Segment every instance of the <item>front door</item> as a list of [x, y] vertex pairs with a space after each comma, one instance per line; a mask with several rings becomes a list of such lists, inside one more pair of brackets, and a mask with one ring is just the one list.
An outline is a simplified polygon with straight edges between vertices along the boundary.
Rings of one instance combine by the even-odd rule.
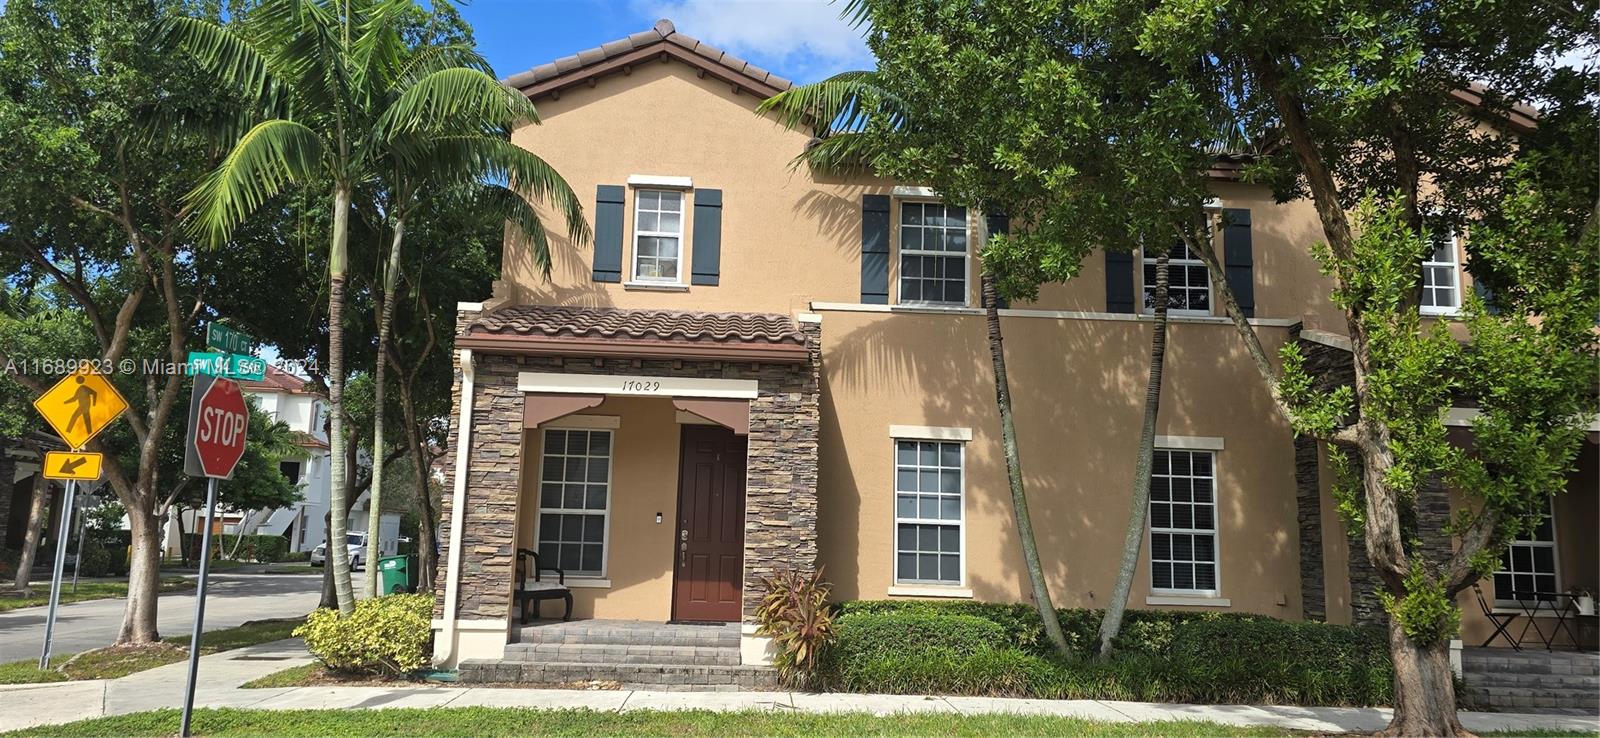
[[680, 621], [740, 621], [742, 599], [746, 452], [746, 439], [721, 426], [683, 425], [682, 430], [680, 484], [676, 549], [673, 618]]

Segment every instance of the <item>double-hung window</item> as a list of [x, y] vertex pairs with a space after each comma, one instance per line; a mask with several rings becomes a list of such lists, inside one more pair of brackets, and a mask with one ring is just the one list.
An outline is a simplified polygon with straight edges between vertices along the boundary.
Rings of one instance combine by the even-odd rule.
[[1152, 590], [1158, 593], [1211, 596], [1218, 593], [1216, 502], [1214, 455], [1213, 451], [1155, 449], [1150, 494], [1150, 518]]
[[963, 501], [963, 446], [960, 442], [898, 439], [895, 443], [895, 501], [896, 547], [895, 582], [905, 584], [961, 585], [963, 581], [964, 506]]
[[1553, 517], [1547, 501], [1541, 520], [1533, 530], [1512, 541], [1502, 553], [1499, 566], [1493, 577], [1496, 602], [1511, 604], [1519, 600], [1552, 598], [1534, 597], [1535, 593], [1544, 594], [1556, 593], [1558, 584], [1557, 560], [1553, 527]]
[[934, 202], [910, 202], [901, 203], [899, 278], [899, 302], [904, 303], [929, 303], [965, 305], [967, 301], [968, 247], [967, 209]]
[[1431, 235], [1432, 249], [1422, 266], [1422, 287], [1420, 307], [1422, 313], [1430, 315], [1452, 315], [1459, 312], [1461, 301], [1459, 260], [1457, 256], [1457, 243], [1454, 234], [1446, 230], [1438, 230]]
[[681, 283], [682, 242], [683, 238], [683, 197], [680, 191], [639, 189], [635, 192], [634, 243], [634, 280], [646, 282]]
[[560, 567], [570, 576], [604, 576], [612, 450], [612, 431], [595, 429], [552, 429], [544, 430], [537, 529], [537, 547], [542, 565]]
[[[1212, 312], [1211, 285], [1207, 267], [1183, 242], [1176, 242], [1170, 248], [1168, 254], [1168, 310], [1175, 314], [1208, 315]], [[1143, 304], [1145, 313], [1154, 313], [1157, 279], [1157, 259], [1155, 254], [1146, 249], [1142, 258], [1143, 276]]]

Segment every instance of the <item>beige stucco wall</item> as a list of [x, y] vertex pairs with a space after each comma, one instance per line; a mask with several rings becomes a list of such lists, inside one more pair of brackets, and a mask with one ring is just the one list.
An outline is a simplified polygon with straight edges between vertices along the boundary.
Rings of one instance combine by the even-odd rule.
[[[885, 598], [892, 583], [893, 503], [891, 424], [967, 427], [973, 432], [966, 459], [967, 579], [976, 599], [1024, 601], [1029, 590], [1018, 547], [1000, 447], [989, 356], [980, 317], [827, 312], [824, 316], [822, 461], [819, 540], [838, 598]], [[1113, 582], [1128, 514], [1128, 498], [1141, 415], [1149, 329], [1143, 322], [1008, 318], [1005, 327], [1021, 449], [1037, 538], [1058, 606], [1103, 607]], [[1159, 432], [1163, 435], [1222, 437], [1226, 448], [1217, 454], [1221, 598], [1231, 599], [1233, 608], [1289, 618], [1300, 617], [1292, 443], [1287, 428], [1270, 413], [1270, 401], [1228, 326], [1178, 325], [1172, 331]], [[1147, 548], [1136, 579], [1133, 606], [1143, 608], [1149, 581]], [[1266, 336], [1269, 351], [1282, 343], [1284, 331]]]
[[[609, 397], [600, 405], [582, 414], [619, 417], [621, 425], [613, 431], [612, 487], [607, 552], [607, 577], [610, 587], [578, 586], [573, 589], [575, 618], [615, 618], [666, 621], [671, 615], [672, 562], [678, 487], [680, 434], [670, 398], [640, 397]], [[519, 507], [519, 546], [532, 549], [538, 504], [538, 476], [542, 461], [542, 429], [572, 426], [572, 420], [557, 419], [526, 433], [527, 462], [523, 466], [522, 498]], [[542, 610], [545, 617], [558, 617], [562, 604], [545, 602]], [[655, 522], [656, 513], [662, 514], [662, 523]]]

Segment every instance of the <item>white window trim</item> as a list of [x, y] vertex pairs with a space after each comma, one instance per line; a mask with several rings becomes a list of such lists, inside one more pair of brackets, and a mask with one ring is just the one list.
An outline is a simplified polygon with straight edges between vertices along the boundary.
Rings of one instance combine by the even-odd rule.
[[[637, 287], [644, 285], [656, 286], [661, 285], [683, 285], [685, 261], [684, 228], [688, 205], [687, 199], [681, 190], [655, 187], [633, 189], [633, 199], [632, 278], [626, 285]], [[639, 275], [639, 241], [641, 237], [675, 238], [677, 242], [677, 278], [653, 278]], [[639, 227], [640, 193], [653, 192], [677, 196], [679, 203], [679, 225], [676, 232], [654, 230], [646, 231]]]
[[[968, 576], [968, 553], [966, 506], [968, 501], [967, 488], [967, 447], [964, 441], [938, 438], [908, 436], [890, 438], [891, 505], [892, 529], [890, 539], [891, 559], [891, 584], [889, 594], [900, 594], [912, 596], [972, 597]], [[898, 547], [899, 527], [903, 521], [913, 524], [926, 524], [922, 518], [902, 519], [898, 514], [898, 444], [900, 440], [918, 441], [955, 442], [961, 445], [961, 465], [960, 518], [957, 522], [960, 549], [959, 558], [959, 582], [949, 584], [915, 581], [900, 581], [898, 568], [900, 551]], [[933, 524], [948, 525], [950, 521], [941, 520]], [[971, 430], [967, 429], [922, 429], [927, 430]]]
[[[1207, 269], [1207, 277], [1205, 285], [1208, 306], [1215, 306], [1216, 301], [1215, 290], [1209, 269], [1203, 261], [1197, 258], [1193, 259], [1168, 259], [1169, 273], [1171, 265], [1198, 266]], [[1147, 286], [1154, 290], [1154, 285], [1147, 285], [1143, 283], [1144, 265], [1149, 264], [1154, 265], [1156, 261], [1155, 257], [1148, 256], [1146, 249], [1140, 248], [1140, 285], [1139, 302], [1141, 315], [1154, 315], [1154, 307], [1144, 308], [1144, 291]], [[1212, 310], [1178, 309], [1169, 307], [1168, 314], [1175, 316], [1206, 317], [1214, 316]]]
[[[1521, 545], [1544, 548], [1548, 546], [1552, 551], [1553, 571], [1557, 592], [1561, 592], [1563, 580], [1561, 572], [1561, 561], [1554, 503], [1553, 497], [1545, 499], [1551, 527], [1551, 541], [1535, 541], [1515, 540], [1508, 542], [1507, 546]], [[1497, 611], [1503, 610], [1520, 614], [1526, 614], [1517, 600], [1501, 598], [1500, 592], [1496, 589], [1492, 606]], [[1492, 584], [1496, 575], [1503, 572], [1498, 568], [1489, 576]], [[1542, 604], [1535, 608], [1535, 613], [1544, 608]], [[1551, 617], [1555, 616], [1552, 610]]]
[[[1154, 587], [1154, 551], [1152, 537], [1156, 530], [1148, 510], [1145, 528], [1145, 541], [1146, 561], [1150, 566], [1149, 593], [1146, 604], [1183, 604], [1187, 605], [1206, 604], [1203, 600], [1215, 600], [1232, 604], [1221, 596], [1223, 585], [1222, 557], [1221, 547], [1222, 541], [1220, 519], [1222, 507], [1220, 503], [1220, 475], [1221, 454], [1215, 450], [1177, 447], [1164, 447], [1158, 442], [1155, 450], [1210, 451], [1212, 458], [1212, 504], [1213, 512], [1212, 529], [1215, 582], [1214, 588], [1207, 590], [1160, 588]], [[1198, 529], [1169, 528], [1161, 528], [1162, 532], [1195, 533]], [[1147, 602], [1151, 597], [1158, 600], [1175, 599], [1182, 602]], [[1147, 500], [1146, 505], [1152, 504], [1153, 500]]]
[[644, 375], [593, 375], [544, 372], [519, 372], [517, 389], [521, 392], [540, 392], [672, 397], [698, 397], [740, 399], [756, 399], [758, 395], [758, 380], [658, 376]]
[[896, 200], [895, 215], [895, 263], [896, 275], [895, 283], [896, 305], [915, 308], [948, 309], [971, 308], [971, 296], [974, 285], [974, 264], [976, 260], [972, 258], [972, 243], [973, 239], [972, 224], [973, 211], [967, 207], [964, 228], [967, 238], [967, 249], [960, 254], [963, 262], [963, 283], [962, 298], [960, 302], [937, 300], [920, 300], [908, 301], [903, 298], [902, 291], [904, 276], [904, 257], [908, 255], [949, 257], [956, 254], [949, 251], [935, 251], [919, 249], [911, 250], [904, 248], [903, 232], [905, 228], [903, 210], [905, 204], [932, 204], [949, 207], [947, 203], [933, 197], [928, 188], [915, 188], [927, 191], [927, 195], [919, 194], [913, 197], [901, 197]]
[[627, 179], [627, 185], [634, 187], [683, 189], [691, 189], [693, 186], [692, 177], [682, 176], [631, 174]]
[[1199, 450], [1220, 451], [1224, 449], [1224, 439], [1220, 437], [1182, 436], [1167, 436], [1157, 435], [1155, 441], [1155, 448], [1159, 450]]
[[1145, 598], [1145, 604], [1151, 606], [1180, 606], [1203, 607], [1231, 607], [1231, 599], [1212, 596], [1198, 595], [1150, 595]]
[[[609, 555], [612, 539], [610, 526], [614, 487], [614, 462], [617, 452], [617, 435], [612, 428], [597, 427], [582, 423], [574, 425], [564, 423], [562, 419], [540, 427], [539, 434], [540, 450], [538, 472], [536, 476], [534, 526], [532, 534], [532, 547], [536, 552], [540, 543], [539, 532], [542, 516], [546, 511], [542, 505], [543, 471], [547, 448], [546, 435], [549, 430], [574, 430], [591, 431], [602, 430], [611, 435], [607, 463], [606, 504], [603, 513], [603, 532], [601, 568], [599, 572], [582, 572], [578, 574], [565, 576], [568, 586], [582, 586], [599, 587], [593, 582], [604, 582], [604, 587], [609, 587]], [[565, 508], [556, 508], [549, 511], [553, 514], [595, 514], [592, 510], [569, 511]], [[592, 583], [574, 585], [574, 581]], [[616, 417], [612, 416], [586, 416], [591, 417]]]
[[1450, 248], [1451, 262], [1434, 261], [1429, 258], [1424, 260], [1421, 265], [1423, 290], [1427, 288], [1427, 277], [1430, 267], [1448, 267], [1452, 275], [1454, 299], [1454, 305], [1449, 307], [1435, 306], [1419, 306], [1420, 313], [1424, 315], [1437, 316], [1455, 316], [1461, 313], [1464, 295], [1463, 273], [1461, 268], [1460, 245], [1458, 236], [1453, 232], [1450, 237]]
[[948, 427], [901, 425], [889, 425], [889, 433], [891, 438], [897, 440], [914, 440], [959, 441], [964, 442], [972, 440], [972, 429], [965, 427]]
[[553, 429], [601, 429], [614, 430], [620, 428], [621, 422], [620, 416], [612, 415], [567, 415], [552, 420], [540, 425], [540, 430]]

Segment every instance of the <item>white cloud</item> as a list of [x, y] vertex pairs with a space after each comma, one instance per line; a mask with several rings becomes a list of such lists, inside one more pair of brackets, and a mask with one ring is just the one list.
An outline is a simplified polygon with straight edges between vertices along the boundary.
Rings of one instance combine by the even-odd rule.
[[843, 0], [831, 3], [826, 0], [638, 0], [633, 6], [653, 22], [657, 18], [670, 18], [679, 31], [707, 42], [779, 74], [809, 82], [840, 71], [872, 67], [874, 62], [862, 38], [863, 30], [838, 17], [845, 6]]

